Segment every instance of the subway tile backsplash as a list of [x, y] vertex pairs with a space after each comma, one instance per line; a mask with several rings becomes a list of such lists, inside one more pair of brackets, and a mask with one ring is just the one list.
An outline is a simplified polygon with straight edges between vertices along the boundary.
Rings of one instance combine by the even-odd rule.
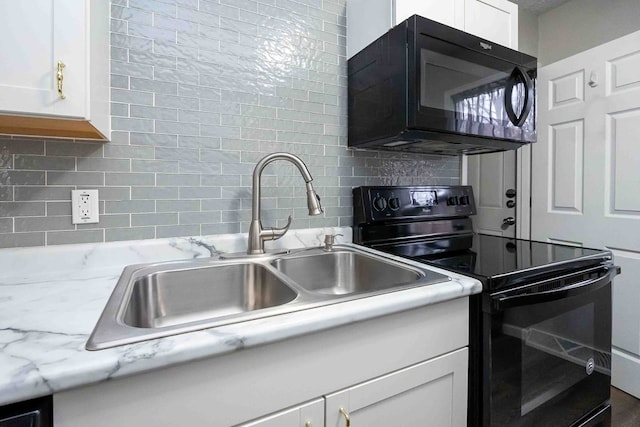
[[[280, 162], [268, 166], [263, 177], [263, 224], [283, 227], [289, 214], [294, 216], [293, 228], [352, 225], [351, 188], [358, 185], [455, 184], [459, 182], [459, 158], [347, 150], [346, 77], [346, 0], [113, 0], [111, 6], [111, 83], [112, 141], [106, 144], [55, 139], [30, 138], [8, 135], [0, 136], [0, 247], [36, 246], [246, 232], [250, 218], [251, 173], [258, 159], [273, 151], [287, 151], [298, 155], [308, 164], [326, 213], [315, 218], [307, 215], [303, 182], [294, 166]], [[100, 196], [100, 224], [71, 225], [71, 189], [98, 188]]]

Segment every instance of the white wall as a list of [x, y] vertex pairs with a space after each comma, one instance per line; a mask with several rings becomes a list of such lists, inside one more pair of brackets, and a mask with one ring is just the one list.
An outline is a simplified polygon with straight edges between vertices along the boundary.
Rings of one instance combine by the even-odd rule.
[[539, 32], [538, 47], [538, 53], [539, 65], [546, 65], [631, 33], [640, 29], [640, 0], [573, 0], [539, 16], [538, 21]]

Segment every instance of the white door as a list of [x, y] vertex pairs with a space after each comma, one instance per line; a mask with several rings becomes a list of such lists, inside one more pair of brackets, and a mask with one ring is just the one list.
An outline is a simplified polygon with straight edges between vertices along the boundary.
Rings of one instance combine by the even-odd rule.
[[467, 347], [459, 350], [401, 370], [333, 394], [326, 396], [326, 427], [341, 427], [345, 425], [348, 416], [353, 426], [379, 427], [400, 426], [466, 426], [468, 352]]
[[511, 151], [467, 156], [467, 184], [473, 186], [477, 215], [472, 219], [475, 232], [507, 237], [515, 237], [516, 223], [516, 151]]
[[[0, 2], [0, 38], [2, 45], [0, 53], [0, 111], [13, 113], [59, 115], [74, 117], [83, 117], [86, 113], [86, 63], [84, 56], [86, 42], [85, 25], [85, 17], [86, 5], [84, 1], [70, 0], [43, 0], [13, 1], [5, 0]], [[57, 86], [57, 62], [62, 60], [65, 66], [62, 70], [62, 86], [65, 100], [59, 96]]]
[[622, 274], [615, 279], [613, 287], [613, 335], [612, 380], [614, 385], [640, 398], [640, 288], [637, 283], [640, 271], [640, 112], [640, 31], [539, 69], [539, 111], [538, 142], [532, 146], [532, 239], [598, 248], [608, 248], [613, 252], [616, 264], [622, 266]]

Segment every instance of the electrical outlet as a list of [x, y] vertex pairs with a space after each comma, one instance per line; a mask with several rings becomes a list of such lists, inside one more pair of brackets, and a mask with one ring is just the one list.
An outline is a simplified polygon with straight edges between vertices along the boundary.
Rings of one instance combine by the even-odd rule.
[[72, 190], [72, 224], [99, 223], [99, 207], [98, 190]]

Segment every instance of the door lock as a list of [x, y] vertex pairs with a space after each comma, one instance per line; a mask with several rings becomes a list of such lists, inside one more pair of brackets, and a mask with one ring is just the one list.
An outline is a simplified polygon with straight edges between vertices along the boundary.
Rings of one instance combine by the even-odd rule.
[[505, 194], [507, 198], [514, 198], [516, 195], [516, 190], [514, 189], [510, 189], [506, 190]]
[[513, 200], [508, 200], [506, 203], [506, 207], [509, 208], [514, 208], [516, 206], [516, 202]]
[[516, 221], [514, 217], [508, 217], [503, 219], [503, 226], [508, 226], [515, 225]]

